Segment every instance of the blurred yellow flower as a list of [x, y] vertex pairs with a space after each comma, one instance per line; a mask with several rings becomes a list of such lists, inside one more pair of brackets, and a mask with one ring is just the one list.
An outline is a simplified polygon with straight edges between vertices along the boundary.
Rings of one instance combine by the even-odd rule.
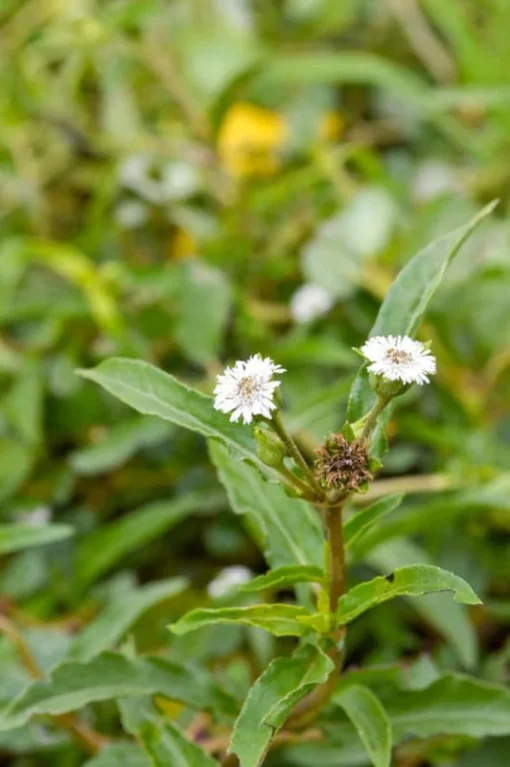
[[[218, 139], [218, 150], [223, 167], [233, 176], [269, 176], [276, 172], [280, 165], [280, 159], [278, 155], [289, 135], [289, 125], [287, 120], [278, 113], [252, 104], [241, 102], [232, 106], [227, 113], [220, 128]], [[323, 116], [318, 127], [317, 138], [324, 140], [333, 140], [341, 134], [343, 123], [341, 116], [332, 112]]]
[[178, 229], [173, 236], [171, 244], [171, 258], [178, 260], [183, 260], [195, 256], [197, 251], [196, 243], [193, 237], [184, 229]]
[[218, 138], [218, 151], [223, 165], [228, 172], [235, 176], [256, 175], [272, 175], [279, 167], [278, 151], [284, 143], [287, 135], [287, 127], [283, 118], [275, 112], [247, 103], [238, 103], [231, 107], [222, 123]]
[[329, 112], [324, 115], [321, 120], [318, 129], [318, 137], [323, 140], [332, 141], [338, 138], [342, 133], [344, 126], [344, 120], [340, 114], [335, 112]]

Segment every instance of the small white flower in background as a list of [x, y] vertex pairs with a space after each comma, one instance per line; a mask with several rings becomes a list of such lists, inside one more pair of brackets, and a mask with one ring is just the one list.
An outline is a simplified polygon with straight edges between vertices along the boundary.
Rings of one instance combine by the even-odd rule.
[[115, 221], [123, 228], [129, 229], [141, 227], [147, 220], [149, 211], [145, 204], [134, 200], [132, 201], [125, 201], [120, 203], [115, 210]]
[[301, 323], [309, 322], [327, 313], [332, 307], [334, 303], [334, 297], [319, 285], [311, 283], [304, 283], [293, 295], [290, 302], [290, 310], [293, 318], [296, 322]]
[[428, 376], [436, 372], [436, 360], [429, 350], [420, 342], [412, 339], [407, 336], [375, 336], [367, 341], [361, 349], [362, 355], [372, 363], [368, 367], [368, 371], [392, 381], [400, 380], [405, 384], [416, 383], [420, 385], [430, 382]]
[[453, 167], [438, 160], [433, 159], [424, 162], [418, 166], [414, 181], [413, 194], [415, 200], [424, 203], [432, 200], [444, 194], [462, 192], [462, 185], [456, 175]]
[[119, 176], [121, 184], [125, 187], [135, 192], [145, 200], [154, 204], [160, 205], [170, 201], [184, 199], [195, 193], [199, 187], [199, 178], [195, 167], [186, 161], [163, 162], [159, 157], [148, 154], [133, 154], [124, 159], [119, 168]]
[[253, 573], [247, 568], [243, 566], [232, 566], [224, 569], [209, 583], [207, 589], [208, 593], [211, 598], [218, 598], [223, 596], [233, 589], [246, 583], [252, 579]]
[[281, 381], [272, 381], [273, 375], [286, 372], [283, 368], [276, 364], [269, 358], [263, 358], [259, 353], [244, 361], [237, 361], [234, 366], [225, 370], [223, 374], [217, 376], [217, 384], [214, 390], [215, 397], [214, 408], [224, 413], [231, 413], [230, 421], [237, 422], [241, 416], [246, 424], [251, 423], [253, 416], [260, 415], [270, 419], [271, 413], [277, 406], [274, 400], [274, 394]]
[[41, 505], [36, 507], [32, 510], [21, 515], [21, 520], [23, 524], [32, 527], [44, 527], [50, 524], [52, 517], [52, 511], [50, 507]]

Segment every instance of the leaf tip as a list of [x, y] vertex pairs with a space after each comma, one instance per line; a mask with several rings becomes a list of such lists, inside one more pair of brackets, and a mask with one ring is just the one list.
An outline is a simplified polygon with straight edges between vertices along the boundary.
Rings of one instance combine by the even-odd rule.
[[93, 377], [94, 370], [92, 369], [80, 368], [75, 368], [74, 370], [74, 374], [83, 378], [90, 379], [94, 378]]

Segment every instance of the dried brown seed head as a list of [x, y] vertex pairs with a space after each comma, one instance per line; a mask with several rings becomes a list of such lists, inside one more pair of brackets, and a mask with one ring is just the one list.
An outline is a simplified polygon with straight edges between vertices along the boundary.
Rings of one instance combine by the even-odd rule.
[[342, 434], [332, 434], [328, 440], [317, 451], [317, 458], [315, 464], [316, 476], [322, 487], [329, 489], [342, 489], [346, 491], [357, 491], [365, 483], [372, 479], [373, 475], [369, 468], [370, 459], [366, 445], [357, 439], [350, 443]]

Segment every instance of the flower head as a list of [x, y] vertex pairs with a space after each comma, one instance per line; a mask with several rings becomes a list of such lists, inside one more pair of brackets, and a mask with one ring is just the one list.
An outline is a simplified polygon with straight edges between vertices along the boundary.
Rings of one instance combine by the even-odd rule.
[[251, 423], [253, 416], [260, 415], [270, 419], [271, 413], [277, 406], [274, 400], [274, 393], [281, 382], [272, 380], [273, 375], [285, 372], [283, 368], [276, 364], [269, 358], [263, 358], [259, 353], [244, 361], [237, 361], [233, 367], [227, 369], [217, 377], [217, 384], [214, 390], [215, 398], [214, 407], [224, 413], [231, 413], [230, 421], [237, 422], [242, 415], [245, 424]]
[[331, 434], [330, 438], [317, 451], [317, 458], [315, 464], [315, 470], [316, 476], [321, 485], [327, 489], [342, 489], [346, 491], [356, 491], [373, 478], [370, 468], [370, 459], [366, 444], [358, 440], [350, 442], [341, 434]]
[[332, 307], [334, 303], [334, 297], [320, 286], [312, 283], [306, 283], [299, 287], [293, 295], [290, 302], [290, 308], [293, 319], [299, 323], [305, 323], [317, 318], [327, 313]]
[[436, 373], [436, 359], [423, 344], [406, 336], [375, 336], [367, 341], [361, 349], [362, 354], [372, 363], [368, 366], [368, 371], [391, 381], [400, 381], [405, 384], [416, 383], [420, 385], [429, 382], [429, 375]]

